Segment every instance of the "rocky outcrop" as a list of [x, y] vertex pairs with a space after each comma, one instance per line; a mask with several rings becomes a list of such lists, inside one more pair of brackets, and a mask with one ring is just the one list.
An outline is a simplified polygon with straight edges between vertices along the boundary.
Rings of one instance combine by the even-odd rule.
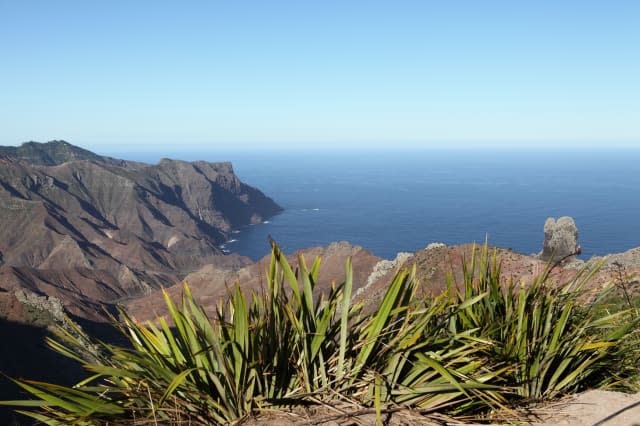
[[578, 231], [573, 218], [566, 216], [558, 218], [557, 222], [554, 218], [548, 218], [544, 225], [544, 236], [543, 249], [539, 256], [541, 260], [548, 261], [556, 261], [569, 258], [579, 251], [578, 240]]
[[124, 161], [100, 156], [62, 141], [56, 141], [45, 144], [29, 142], [20, 147], [0, 147], [0, 278], [0, 288], [11, 291], [24, 289], [59, 298], [75, 314], [90, 318], [94, 303], [109, 303], [138, 296], [179, 281], [188, 274], [207, 264], [226, 266], [245, 266], [250, 260], [236, 255], [225, 255], [219, 247], [229, 236], [232, 229], [260, 221], [280, 211], [280, 207], [258, 190], [243, 183], [235, 176], [231, 163], [189, 162], [165, 159], [155, 165]]
[[64, 321], [64, 311], [62, 302], [58, 298], [50, 296], [40, 296], [34, 293], [20, 289], [14, 293], [17, 300], [24, 305], [27, 305], [37, 310], [46, 312], [52, 316], [55, 320], [60, 322]]
[[393, 260], [388, 260], [384, 259], [375, 264], [366, 281], [365, 285], [357, 289], [355, 293], [356, 298], [365, 293], [371, 285], [385, 278], [391, 274], [395, 274], [413, 255], [412, 253], [404, 252], [399, 252]]
[[425, 250], [435, 250], [446, 247], [446, 244], [438, 242], [434, 242], [429, 244], [425, 247]]
[[621, 253], [610, 254], [605, 256], [596, 256], [588, 260], [588, 264], [593, 264], [602, 263], [601, 269], [605, 270], [612, 269], [620, 269], [620, 268], [629, 270], [634, 269], [640, 269], [640, 247], [636, 247]]

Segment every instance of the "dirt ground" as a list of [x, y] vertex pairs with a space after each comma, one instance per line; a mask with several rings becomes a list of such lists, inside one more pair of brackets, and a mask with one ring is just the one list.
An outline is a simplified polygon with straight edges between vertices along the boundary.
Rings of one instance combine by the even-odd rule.
[[[522, 419], [511, 423], [493, 423], [496, 424], [508, 424], [542, 426], [569, 425], [574, 426], [640, 426], [640, 394], [628, 394], [598, 390], [594, 390], [572, 396], [545, 406], [533, 409], [528, 415], [529, 420]], [[291, 426], [313, 425], [318, 426], [342, 426], [375, 425], [376, 417], [372, 410], [350, 411], [324, 407], [301, 412], [279, 412], [243, 421], [242, 425], [256, 426], [261, 425], [274, 426], [278, 425]], [[386, 424], [392, 426], [469, 426], [475, 423], [459, 422], [453, 419], [437, 415], [421, 416], [413, 412], [399, 411], [391, 414], [383, 415]]]
[[532, 424], [545, 426], [558, 425], [625, 426], [640, 426], [640, 394], [627, 394], [598, 390], [592, 390], [569, 398], [565, 400], [539, 410], [541, 421]]

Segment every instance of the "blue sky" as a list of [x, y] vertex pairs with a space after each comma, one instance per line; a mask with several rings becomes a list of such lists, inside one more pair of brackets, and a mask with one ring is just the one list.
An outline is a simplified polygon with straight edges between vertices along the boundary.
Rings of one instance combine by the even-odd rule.
[[534, 1], [278, 0], [182, 2], [106, 1], [0, 1], [0, 144], [18, 144], [27, 140], [63, 139], [98, 151], [193, 150], [311, 147], [331, 148], [388, 147], [541, 146], [557, 144], [568, 146], [640, 146], [640, 1]]

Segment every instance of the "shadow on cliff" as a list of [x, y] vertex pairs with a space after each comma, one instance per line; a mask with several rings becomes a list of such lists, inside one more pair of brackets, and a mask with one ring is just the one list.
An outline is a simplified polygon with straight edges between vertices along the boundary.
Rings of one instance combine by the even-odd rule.
[[[4, 347], [0, 351], [0, 387], [0, 400], [28, 399], [29, 395], [8, 378], [31, 379], [65, 385], [73, 385], [88, 375], [78, 363], [67, 358], [50, 349], [45, 342], [45, 337], [52, 334], [45, 328], [0, 319], [0, 341]], [[109, 324], [93, 322], [77, 318], [73, 318], [90, 335], [100, 340], [121, 345], [126, 345], [126, 341], [119, 331]], [[14, 413], [13, 407], [0, 407], [0, 425], [25, 425], [35, 423], [31, 419]]]

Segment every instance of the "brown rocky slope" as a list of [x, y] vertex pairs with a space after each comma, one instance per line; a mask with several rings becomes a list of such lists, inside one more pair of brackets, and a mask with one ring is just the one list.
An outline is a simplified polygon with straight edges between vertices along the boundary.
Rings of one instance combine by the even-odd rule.
[[[354, 301], [363, 301], [366, 309], [373, 309], [381, 299], [394, 276], [400, 268], [416, 268], [416, 277], [419, 283], [419, 293], [435, 295], [446, 289], [448, 276], [455, 286], [461, 287], [463, 280], [462, 264], [470, 261], [474, 252], [478, 255], [483, 246], [476, 244], [465, 244], [453, 246], [433, 243], [414, 253], [401, 253], [393, 260], [382, 260], [361, 247], [342, 242], [323, 247], [318, 247], [299, 251], [287, 257], [294, 268], [297, 264], [298, 254], [304, 254], [308, 265], [318, 255], [322, 260], [316, 292], [328, 291], [332, 282], [341, 282], [344, 278], [344, 268], [347, 257], [352, 256], [354, 272]], [[592, 268], [603, 263], [587, 284], [592, 294], [596, 294], [609, 284], [624, 284], [628, 290], [636, 294], [640, 294], [640, 248], [623, 253], [584, 261], [571, 257], [554, 267], [550, 277], [551, 282], [566, 282], [583, 268]], [[189, 275], [185, 279], [196, 299], [208, 309], [212, 311], [220, 298], [225, 298], [230, 288], [237, 283], [246, 291], [261, 291], [265, 286], [265, 275], [268, 268], [269, 256], [244, 268], [232, 270], [209, 265]], [[512, 282], [528, 284], [548, 267], [548, 261], [542, 260], [539, 256], [525, 255], [507, 249], [491, 248], [491, 252], [495, 252], [501, 268], [503, 284]], [[167, 314], [161, 291], [154, 291], [140, 298], [129, 301], [126, 305], [127, 310], [138, 320], [151, 320], [158, 316]], [[166, 289], [174, 301], [179, 299], [183, 286], [179, 284]]]
[[234, 228], [261, 221], [281, 210], [277, 204], [256, 189], [242, 183], [234, 174], [230, 163], [187, 162], [164, 159], [155, 165], [123, 161], [97, 155], [62, 141], [56, 141], [45, 144], [29, 143], [13, 150], [0, 146], [0, 152], [27, 157], [0, 156], [0, 288], [12, 292], [22, 289], [59, 298], [70, 312], [89, 318], [97, 317], [94, 304], [112, 302], [142, 295], [152, 290], [178, 282], [189, 273], [207, 264], [231, 267], [245, 266], [249, 260], [235, 255], [225, 256], [219, 248]]
[[[209, 312], [213, 312], [219, 299], [226, 297], [230, 288], [236, 283], [240, 283], [243, 290], [249, 295], [251, 291], [260, 292], [266, 288], [265, 274], [269, 267], [270, 257], [266, 255], [263, 259], [239, 269], [220, 268], [213, 265], [208, 265], [188, 275], [185, 280], [194, 296]], [[325, 292], [330, 289], [332, 282], [339, 283], [344, 279], [345, 267], [345, 261], [348, 257], [352, 258], [353, 269], [354, 291], [362, 287], [375, 266], [381, 259], [359, 246], [355, 246], [345, 242], [337, 242], [325, 247], [316, 247], [299, 251], [288, 256], [289, 261], [293, 268], [298, 267], [298, 255], [303, 255], [308, 266], [319, 256], [322, 260], [318, 280], [315, 289], [315, 293]], [[158, 316], [168, 314], [161, 289], [139, 298], [130, 300], [126, 305], [127, 311], [140, 321], [145, 320], [152, 320]], [[179, 300], [182, 290], [182, 285], [175, 285], [165, 290], [175, 300]]]

